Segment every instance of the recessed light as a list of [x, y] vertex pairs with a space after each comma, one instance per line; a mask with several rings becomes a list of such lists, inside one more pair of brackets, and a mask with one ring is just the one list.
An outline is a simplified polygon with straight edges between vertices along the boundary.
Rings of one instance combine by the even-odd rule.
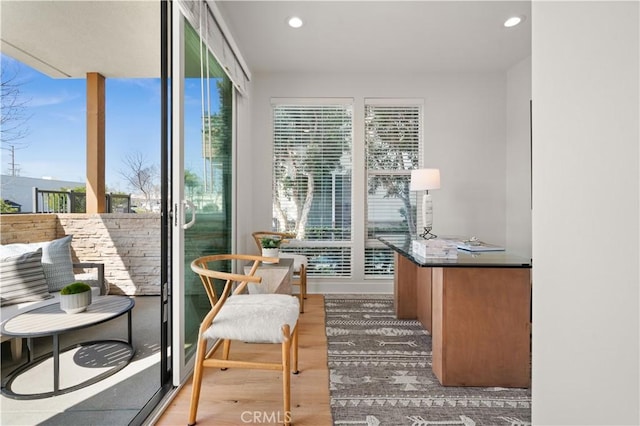
[[303, 24], [303, 23], [302, 19], [296, 16], [295, 16], [288, 18], [288, 25], [293, 28], [300, 28]]
[[524, 21], [524, 16], [513, 16], [511, 17], [505, 21], [503, 25], [507, 28], [515, 27], [517, 25], [523, 21]]
[[524, 21], [525, 17], [523, 16], [514, 16], [509, 18], [503, 23], [504, 27], [510, 28], [516, 26], [522, 22]]

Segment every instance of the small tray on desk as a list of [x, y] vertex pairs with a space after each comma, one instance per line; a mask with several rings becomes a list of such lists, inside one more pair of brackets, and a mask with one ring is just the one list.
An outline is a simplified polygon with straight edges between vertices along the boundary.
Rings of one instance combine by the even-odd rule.
[[458, 249], [460, 249], [471, 252], [501, 251], [505, 251], [505, 248], [478, 240], [458, 240], [457, 245]]

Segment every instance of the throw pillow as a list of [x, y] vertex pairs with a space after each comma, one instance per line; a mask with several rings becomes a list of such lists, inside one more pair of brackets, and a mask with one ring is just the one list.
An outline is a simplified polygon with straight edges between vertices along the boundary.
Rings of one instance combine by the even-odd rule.
[[42, 257], [42, 248], [35, 251], [1, 259], [0, 261], [0, 306], [5, 306], [18, 303], [44, 300], [53, 297], [49, 292], [41, 261]]
[[52, 241], [23, 244], [25, 243], [17, 243], [0, 246], [0, 258], [21, 254], [34, 251], [40, 247], [42, 250], [42, 263], [44, 272], [50, 292], [60, 291], [65, 286], [75, 281], [75, 277], [73, 271], [73, 264], [71, 254], [71, 246], [72, 234]]
[[53, 241], [42, 243], [35, 243], [42, 248], [42, 264], [48, 287], [50, 292], [60, 291], [65, 286], [75, 281], [73, 269], [73, 263], [71, 253], [71, 246], [72, 234]]

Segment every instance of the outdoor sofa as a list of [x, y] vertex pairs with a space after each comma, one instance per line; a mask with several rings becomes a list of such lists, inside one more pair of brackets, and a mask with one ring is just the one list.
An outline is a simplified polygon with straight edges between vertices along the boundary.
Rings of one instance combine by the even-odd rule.
[[[0, 245], [0, 325], [20, 314], [43, 306], [58, 303], [60, 290], [65, 286], [73, 282], [81, 281], [92, 287], [93, 296], [104, 295], [108, 294], [109, 288], [104, 279], [104, 265], [100, 263], [72, 263], [71, 246], [72, 234], [52, 241], [32, 243], [19, 243]], [[22, 339], [0, 335], [0, 343], [11, 339], [11, 353], [14, 360], [22, 357]], [[92, 272], [75, 273], [73, 269], [86, 269]]]

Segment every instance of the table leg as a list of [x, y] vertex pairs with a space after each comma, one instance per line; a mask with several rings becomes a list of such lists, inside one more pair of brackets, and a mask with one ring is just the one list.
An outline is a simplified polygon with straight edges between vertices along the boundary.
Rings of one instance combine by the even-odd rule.
[[129, 310], [128, 313], [128, 343], [131, 347], [132, 345], [132, 310]]
[[53, 334], [53, 356], [54, 378], [54, 392], [59, 392], [59, 338], [58, 334]]
[[27, 362], [30, 363], [33, 361], [33, 341], [31, 337], [30, 337], [28, 338], [27, 339], [27, 349], [28, 355]]

